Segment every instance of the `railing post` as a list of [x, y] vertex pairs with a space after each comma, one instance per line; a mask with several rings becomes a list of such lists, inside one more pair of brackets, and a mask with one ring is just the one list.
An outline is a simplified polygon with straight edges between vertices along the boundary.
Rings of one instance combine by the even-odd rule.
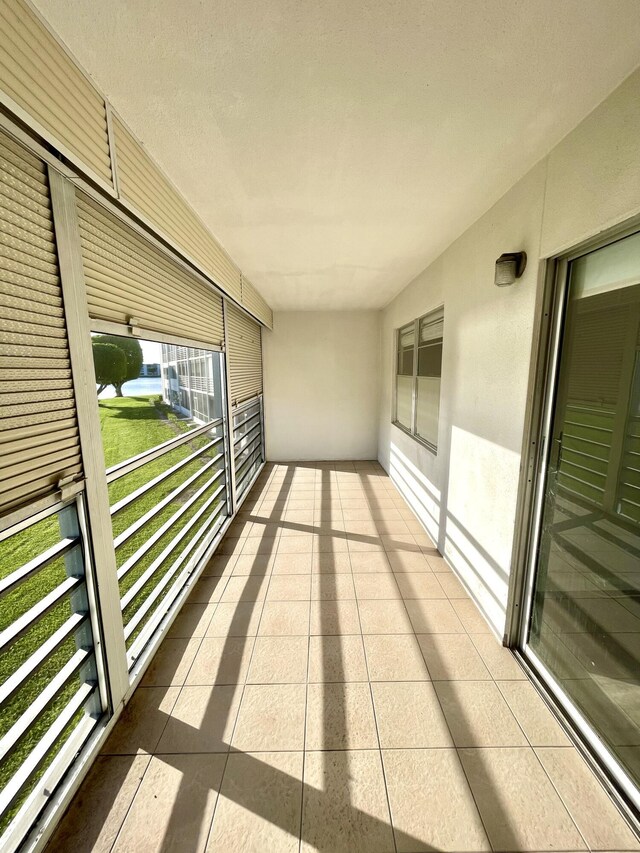
[[92, 356], [90, 326], [74, 185], [49, 165], [49, 182], [66, 321], [81, 449], [86, 480], [85, 496], [88, 513], [88, 537], [93, 558], [101, 636], [94, 637], [97, 655], [102, 648], [111, 703], [114, 708], [121, 703], [129, 687], [129, 680], [112, 530]]
[[231, 400], [231, 384], [228, 341], [227, 314], [227, 301], [222, 299], [225, 341], [224, 354], [224, 376], [225, 392], [224, 396], [226, 407], [227, 437], [227, 443], [229, 464], [228, 497], [228, 502], [229, 516], [234, 516], [236, 509], [236, 493], [235, 470], [234, 443], [234, 431], [233, 414]]
[[261, 433], [261, 456], [262, 454], [261, 462], [266, 462], [266, 448], [265, 429], [264, 406], [264, 395], [262, 394], [259, 399], [260, 401], [260, 411]]
[[[73, 612], [92, 615], [89, 594], [89, 580], [85, 558], [84, 539], [79, 517], [80, 508], [79, 501], [75, 502], [64, 507], [58, 514], [58, 522], [61, 538], [77, 539], [79, 544], [64, 555], [65, 572], [70, 577], [84, 577], [85, 583], [81, 589], [73, 591], [70, 596], [70, 605]], [[98, 673], [96, 645], [96, 633], [94, 629], [94, 620], [90, 617], [73, 633], [77, 650], [92, 650], [93, 654], [81, 667], [78, 674], [81, 681], [95, 684], [101, 687]], [[105, 694], [102, 689], [95, 690], [84, 710], [91, 715], [97, 717], [101, 715], [107, 707]]]

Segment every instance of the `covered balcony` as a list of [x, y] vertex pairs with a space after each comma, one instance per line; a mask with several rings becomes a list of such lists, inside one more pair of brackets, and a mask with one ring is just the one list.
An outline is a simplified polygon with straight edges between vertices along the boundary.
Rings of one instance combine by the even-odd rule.
[[375, 853], [640, 851], [640, 18], [635, 0], [452, 4], [445, 2], [233, 2], [4, 0], [0, 12], [0, 844], [1, 853], [206, 853]]

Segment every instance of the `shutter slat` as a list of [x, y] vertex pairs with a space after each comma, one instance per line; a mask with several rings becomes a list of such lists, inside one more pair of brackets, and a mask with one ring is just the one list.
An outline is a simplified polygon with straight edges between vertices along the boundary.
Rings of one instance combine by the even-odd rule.
[[[62, 308], [62, 301], [60, 289], [56, 285], [37, 281], [27, 276], [17, 275], [10, 275], [3, 269], [0, 273], [0, 298], [6, 297], [13, 300], [15, 305], [25, 304], [25, 298], [30, 306], [34, 301], [49, 307]], [[38, 305], [38, 310], [44, 311], [49, 309]]]
[[131, 317], [135, 317], [142, 328], [218, 346], [223, 344], [222, 300], [214, 290], [201, 281], [91, 199], [78, 193], [78, 212], [90, 316], [96, 319], [128, 324]]
[[36, 204], [42, 203], [42, 199], [47, 199], [47, 193], [43, 188], [39, 177], [31, 170], [19, 168], [8, 156], [0, 156], [0, 176], [8, 185], [29, 198]]
[[[0, 330], [0, 353], [5, 355], [30, 354], [36, 357], [42, 357], [43, 353], [37, 352], [41, 349], [55, 357], [60, 354], [55, 350], [61, 350], [65, 353], [67, 348], [66, 337], [62, 339], [49, 335], [44, 339], [41, 334], [23, 332], [5, 331]], [[3, 321], [2, 326], [8, 329], [11, 321]]]
[[27, 353], [15, 353], [15, 348], [9, 347], [10, 355], [4, 354], [0, 347], [0, 374], [13, 368], [22, 369], [27, 365], [41, 375], [43, 371], [47, 371], [54, 369], [70, 370], [70, 364], [68, 358], [54, 356], [53, 352], [60, 353], [55, 350], [48, 354], [40, 351], [37, 356], [33, 356], [33, 348]]
[[77, 442], [73, 440], [70, 442], [60, 442], [54, 452], [45, 455], [21, 452], [12, 457], [10, 464], [3, 468], [3, 488], [10, 489], [23, 482], [31, 482], [40, 475], [39, 472], [46, 471], [46, 476], [56, 473], [56, 465], [58, 470], [63, 470], [71, 466], [77, 465], [79, 461]]
[[0, 5], [0, 74], [2, 91], [30, 116], [38, 122], [49, 141], [58, 148], [64, 146], [99, 177], [112, 185], [110, 153], [107, 126], [106, 105], [102, 97], [24, 0], [4, 0]]
[[52, 407], [48, 410], [37, 412], [31, 412], [26, 415], [18, 417], [13, 417], [9, 425], [9, 418], [3, 418], [2, 425], [0, 429], [0, 441], [6, 442], [10, 442], [16, 434], [15, 430], [22, 432], [23, 430], [33, 426], [40, 426], [61, 421], [66, 421], [75, 416], [73, 409], [69, 408], [65, 410]]
[[47, 245], [46, 233], [45, 229], [42, 229], [42, 235], [38, 235], [33, 226], [29, 229], [23, 228], [22, 224], [21, 217], [11, 211], [0, 206], [0, 229], [8, 235], [16, 240], [21, 241], [28, 247], [34, 247], [45, 252], [50, 248]]
[[26, 335], [34, 335], [40, 337], [45, 334], [48, 338], [54, 338], [59, 339], [66, 343], [66, 330], [63, 319], [54, 317], [50, 319], [54, 322], [48, 323], [41, 323], [37, 321], [37, 315], [33, 316], [27, 321], [15, 319], [12, 312], [7, 312], [7, 317], [3, 321], [3, 329], [0, 333], [1, 340], [4, 331], [14, 333], [19, 336]]
[[[43, 415], [39, 416], [18, 429], [5, 432], [0, 431], [0, 453], [5, 454], [13, 452], [14, 442], [16, 447], [21, 448], [24, 442], [34, 440], [47, 433], [49, 429], [48, 425], [50, 419]], [[77, 435], [77, 426], [74, 413], [60, 412], [54, 419], [56, 423], [56, 433], [64, 437], [69, 429], [73, 429]]]
[[54, 493], [61, 478], [82, 471], [71, 371], [54, 233], [51, 215], [47, 174], [44, 164], [4, 135], [0, 135], [0, 253], [2, 271], [0, 277], [0, 514]]
[[15, 322], [30, 323], [36, 326], [41, 325], [65, 329], [65, 321], [63, 316], [62, 309], [51, 308], [49, 313], [43, 313], [40, 311], [26, 310], [20, 307], [15, 307], [6, 300], [0, 294], [0, 305], [3, 306], [2, 311], [3, 315], [7, 320]]
[[73, 391], [69, 388], [44, 389], [44, 388], [30, 390], [26, 389], [14, 391], [6, 391], [3, 386], [4, 398], [3, 403], [13, 406], [21, 405], [38, 401], [56, 401], [69, 400], [73, 398]]
[[6, 217], [12, 214], [20, 219], [30, 222], [34, 233], [46, 237], [50, 225], [51, 219], [48, 209], [40, 207], [38, 203], [27, 195], [16, 188], [16, 182], [0, 181], [0, 208]]
[[[628, 307], [621, 305], [603, 305], [598, 312], [591, 311], [588, 300], [581, 300], [576, 304], [573, 328], [572, 348], [570, 353], [571, 368], [568, 386], [568, 396], [570, 400], [615, 405], [618, 399], [619, 388], [629, 315]], [[589, 300], [603, 302], [595, 296]]]
[[225, 307], [227, 323], [226, 333], [227, 355], [229, 362], [230, 384], [230, 396], [232, 405], [237, 405], [251, 398], [262, 394], [262, 365], [261, 342], [261, 327], [255, 322], [231, 303], [227, 302]]
[[132, 136], [117, 116], [113, 122], [118, 164], [119, 185], [122, 196], [128, 201], [145, 217], [189, 256], [223, 289], [240, 302], [241, 296], [241, 282], [240, 271], [193, 210], [172, 185], [139, 143]]
[[4, 431], [11, 430], [13, 423], [21, 420], [23, 415], [37, 415], [43, 413], [61, 413], [68, 416], [69, 412], [64, 410], [69, 409], [73, 412], [73, 405], [69, 402], [72, 395], [64, 396], [65, 392], [61, 391], [60, 397], [53, 399], [40, 399], [34, 394], [34, 398], [24, 402], [18, 402], [12, 405], [9, 410], [10, 414], [3, 417], [0, 427], [0, 431]]
[[61, 467], [60, 461], [53, 462], [47, 469], [41, 469], [35, 472], [38, 476], [31, 480], [23, 478], [21, 482], [15, 482], [10, 489], [8, 484], [3, 482], [0, 491], [0, 502], [9, 511], [25, 504], [33, 501], [42, 496], [44, 484], [48, 493], [56, 491], [59, 479], [82, 474], [82, 468], [79, 457], [77, 461], [70, 460]]
[[242, 305], [269, 328], [273, 328], [273, 313], [266, 301], [254, 286], [242, 274]]
[[47, 379], [41, 372], [38, 379], [20, 379], [12, 378], [5, 381], [2, 374], [0, 374], [0, 393], [11, 393], [17, 391], [36, 391], [45, 393], [52, 390], [65, 389], [72, 389], [72, 383], [70, 379], [61, 378]]

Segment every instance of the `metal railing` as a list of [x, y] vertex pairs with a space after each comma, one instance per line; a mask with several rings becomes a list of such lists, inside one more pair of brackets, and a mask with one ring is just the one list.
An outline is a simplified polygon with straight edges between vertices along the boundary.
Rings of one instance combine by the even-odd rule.
[[233, 422], [232, 441], [235, 476], [236, 503], [240, 500], [250, 486], [264, 459], [263, 401], [263, 397], [259, 396], [242, 404], [233, 410]]
[[118, 577], [128, 666], [131, 670], [154, 635], [228, 515], [224, 421], [219, 418], [111, 467], [107, 472]]
[[82, 529], [82, 496], [69, 503], [59, 504], [2, 533], [3, 564], [0, 570], [0, 830], [3, 851], [15, 851], [21, 842], [25, 825], [29, 825], [46, 806], [52, 791], [107, 710], [106, 689], [96, 648], [97, 614], [88, 551]]

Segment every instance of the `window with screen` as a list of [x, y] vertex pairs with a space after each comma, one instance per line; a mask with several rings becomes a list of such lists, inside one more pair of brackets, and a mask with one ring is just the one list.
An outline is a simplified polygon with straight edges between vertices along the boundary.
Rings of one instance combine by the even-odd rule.
[[406, 428], [411, 430], [412, 422], [415, 343], [415, 324], [412, 323], [398, 330], [397, 343], [396, 400], [396, 421]]
[[396, 394], [394, 423], [435, 450], [437, 448], [440, 398], [444, 318], [444, 311], [440, 308], [398, 329], [397, 336]]

